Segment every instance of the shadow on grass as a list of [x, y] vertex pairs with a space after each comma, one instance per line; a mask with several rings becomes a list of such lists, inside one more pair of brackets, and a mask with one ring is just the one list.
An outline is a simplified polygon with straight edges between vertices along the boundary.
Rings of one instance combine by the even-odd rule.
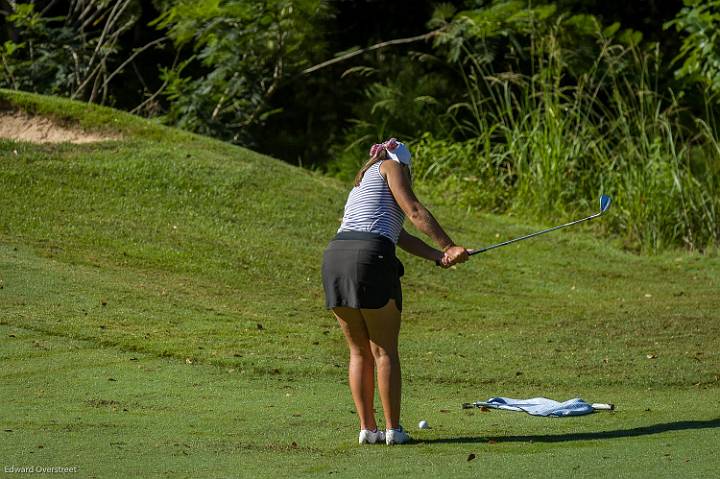
[[642, 436], [674, 431], [720, 428], [720, 418], [711, 420], [697, 421], [682, 421], [658, 424], [634, 428], [608, 431], [575, 433], [548, 435], [500, 436], [488, 436], [443, 438], [437, 439], [419, 440], [415, 443], [429, 443], [433, 444], [448, 443], [476, 443], [528, 442], [550, 443], [561, 442], [610, 439]]

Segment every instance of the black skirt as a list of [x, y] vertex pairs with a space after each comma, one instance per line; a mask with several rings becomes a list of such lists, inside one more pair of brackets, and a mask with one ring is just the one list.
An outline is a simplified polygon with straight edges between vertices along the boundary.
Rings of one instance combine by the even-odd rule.
[[404, 273], [404, 267], [395, 254], [395, 245], [391, 240], [379, 234], [363, 232], [341, 232], [330, 242], [323, 255], [322, 276], [326, 299], [326, 307], [330, 309], [341, 306], [353, 308], [377, 309], [386, 305], [391, 298], [395, 300], [398, 309], [402, 311], [402, 294], [400, 280]]

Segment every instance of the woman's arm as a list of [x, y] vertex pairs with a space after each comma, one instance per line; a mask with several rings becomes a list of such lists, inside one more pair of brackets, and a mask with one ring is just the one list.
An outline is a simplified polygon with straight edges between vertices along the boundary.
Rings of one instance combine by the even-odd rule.
[[442, 260], [444, 256], [443, 252], [432, 247], [420, 239], [410, 234], [403, 228], [401, 231], [398, 241], [398, 246], [409, 253], [432, 261], [438, 262]]
[[412, 190], [408, 173], [406, 167], [394, 161], [384, 161], [381, 165], [380, 170], [385, 176], [391, 191], [397, 203], [416, 228], [434, 240], [443, 251], [455, 245], [453, 242], [429, 211], [419, 201]]
[[434, 240], [445, 254], [443, 263], [454, 263], [467, 261], [468, 257], [467, 252], [464, 247], [456, 246], [434, 217], [419, 201], [412, 190], [409, 175], [406, 167], [394, 161], [383, 161], [380, 167], [380, 171], [385, 177], [392, 193], [397, 203], [416, 228]]

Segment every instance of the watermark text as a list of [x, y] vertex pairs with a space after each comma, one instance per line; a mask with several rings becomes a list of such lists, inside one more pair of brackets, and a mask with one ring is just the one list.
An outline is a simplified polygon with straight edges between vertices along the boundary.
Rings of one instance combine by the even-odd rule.
[[78, 472], [78, 466], [41, 466], [37, 465], [21, 466], [9, 465], [11, 466], [4, 466], [4, 471], [6, 474], [10, 474], [14, 473], [19, 474], [70, 474]]

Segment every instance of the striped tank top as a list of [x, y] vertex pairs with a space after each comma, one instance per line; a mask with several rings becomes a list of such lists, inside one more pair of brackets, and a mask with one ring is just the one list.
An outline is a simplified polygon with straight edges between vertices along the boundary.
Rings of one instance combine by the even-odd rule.
[[382, 160], [371, 166], [365, 173], [359, 185], [351, 190], [345, 206], [343, 220], [338, 232], [349, 231], [357, 231], [377, 233], [390, 239], [396, 244], [400, 234], [405, 217], [404, 213], [395, 200], [385, 179], [379, 171]]

